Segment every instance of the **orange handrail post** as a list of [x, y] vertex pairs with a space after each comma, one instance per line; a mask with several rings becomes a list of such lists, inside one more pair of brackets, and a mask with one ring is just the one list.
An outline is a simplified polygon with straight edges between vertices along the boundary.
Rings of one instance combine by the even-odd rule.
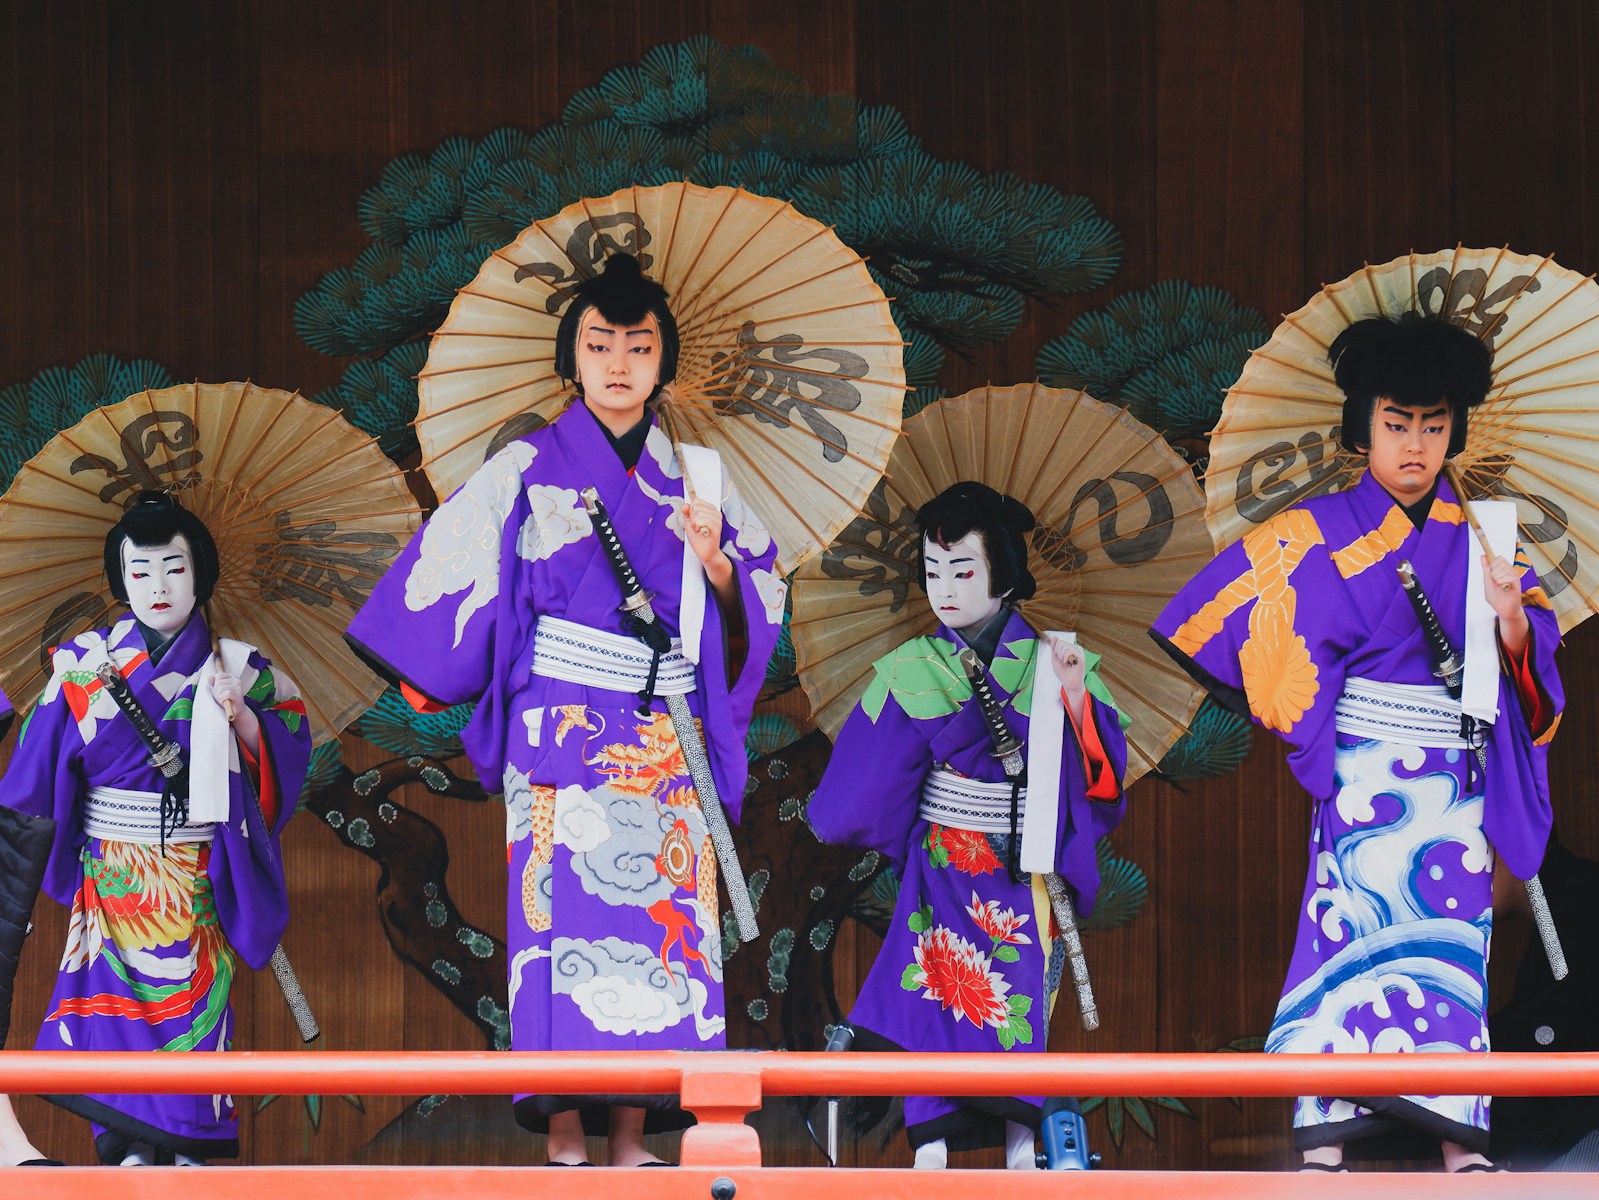
[[754, 1064], [737, 1069], [683, 1070], [681, 1084], [681, 1106], [693, 1113], [698, 1123], [684, 1132], [680, 1150], [680, 1160], [684, 1166], [760, 1166], [763, 1160], [758, 1132], [745, 1122], [745, 1117], [761, 1105], [763, 1092], [761, 1072]]

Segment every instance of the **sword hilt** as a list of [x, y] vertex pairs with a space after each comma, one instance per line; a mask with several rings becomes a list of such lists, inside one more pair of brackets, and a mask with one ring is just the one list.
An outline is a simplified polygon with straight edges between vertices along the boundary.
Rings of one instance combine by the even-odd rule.
[[151, 720], [147, 712], [132, 693], [126, 681], [113, 663], [106, 661], [96, 669], [96, 675], [109, 696], [128, 719], [135, 732], [146, 747], [149, 763], [168, 780], [177, 780], [184, 770], [181, 747], [174, 741], [164, 737]]
[[655, 619], [649, 595], [642, 586], [604, 504], [593, 486], [581, 489], [580, 496], [623, 594], [622, 609], [651, 624]]
[[1013, 777], [1020, 769], [1022, 743], [1014, 734], [1004, 720], [1002, 708], [993, 692], [979, 656], [969, 648], [961, 650], [959, 661], [978, 700], [993, 747], [992, 755], [1004, 761], [1007, 775]]
[[1464, 664], [1458, 650], [1453, 646], [1425, 592], [1410, 562], [1404, 559], [1396, 568], [1400, 580], [1433, 651], [1435, 662], [1433, 673], [1443, 680], [1452, 698], [1460, 697]]

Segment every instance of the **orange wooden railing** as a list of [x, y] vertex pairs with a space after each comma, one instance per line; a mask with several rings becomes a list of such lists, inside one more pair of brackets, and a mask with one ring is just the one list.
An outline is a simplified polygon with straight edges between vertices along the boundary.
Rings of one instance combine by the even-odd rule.
[[[60, 1052], [0, 1053], [0, 1091], [13, 1093], [152, 1092], [379, 1095], [553, 1093], [678, 1093], [699, 1124], [683, 1134], [680, 1171], [617, 1170], [538, 1173], [518, 1167], [238, 1167], [213, 1169], [202, 1179], [207, 1198], [381, 1200], [456, 1196], [478, 1200], [508, 1188], [619, 1200], [688, 1196], [716, 1200], [817, 1200], [818, 1188], [847, 1189], [849, 1195], [943, 1200], [993, 1186], [1016, 1200], [1070, 1193], [1075, 1197], [1312, 1197], [1531, 1196], [1555, 1199], [1599, 1196], [1599, 1175], [1286, 1174], [1277, 1172], [929, 1172], [762, 1167], [759, 1138], [743, 1119], [769, 1096], [860, 1095], [1169, 1095], [1182, 1097], [1487, 1093], [1497, 1095], [1599, 1095], [1599, 1054], [1269, 1055], [989, 1055], [758, 1053], [343, 1053], [103, 1054]], [[7, 1170], [0, 1178], [3, 1200], [41, 1200], [113, 1185], [118, 1200], [171, 1200], [174, 1168], [105, 1172], [97, 1168]]]

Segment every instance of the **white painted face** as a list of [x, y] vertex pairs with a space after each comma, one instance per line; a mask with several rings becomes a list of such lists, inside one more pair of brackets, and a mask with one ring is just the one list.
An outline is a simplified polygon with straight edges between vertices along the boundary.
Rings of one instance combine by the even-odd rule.
[[926, 591], [934, 612], [943, 624], [957, 631], [978, 630], [998, 613], [1005, 597], [992, 595], [990, 568], [980, 535], [974, 530], [946, 548], [930, 538], [924, 538], [923, 549], [926, 572]]
[[192, 613], [196, 603], [195, 576], [189, 544], [184, 536], [179, 534], [166, 544], [148, 547], [135, 546], [131, 541], [124, 541], [122, 547], [123, 581], [131, 610], [137, 619], [164, 637], [170, 637], [182, 628]]

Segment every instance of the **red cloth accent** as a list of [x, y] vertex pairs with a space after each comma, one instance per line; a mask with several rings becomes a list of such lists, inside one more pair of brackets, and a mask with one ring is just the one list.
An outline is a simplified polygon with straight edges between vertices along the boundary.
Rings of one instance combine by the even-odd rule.
[[1551, 704], [1538, 685], [1532, 669], [1532, 657], [1533, 637], [1529, 629], [1529, 635], [1520, 655], [1513, 654], [1507, 647], [1504, 651], [1504, 657], [1510, 669], [1510, 674], [1528, 718], [1531, 735], [1535, 740], [1548, 730], [1554, 718]]
[[271, 763], [271, 754], [262, 754], [258, 759], [240, 739], [238, 743], [243, 761], [257, 787], [257, 793], [265, 825], [269, 830], [275, 827], [281, 806], [281, 798]]
[[433, 700], [412, 688], [408, 683], [401, 681], [399, 686], [403, 697], [416, 711], [425, 714], [434, 714], [444, 711], [451, 706]]
[[1062, 700], [1076, 736], [1086, 777], [1091, 782], [1087, 794], [1090, 799], [1111, 802], [1119, 798], [1120, 788], [1112, 770], [1095, 722], [1092, 718], [1092, 700], [1085, 692], [1082, 718], [1072, 712], [1069, 698], [1062, 688]]

